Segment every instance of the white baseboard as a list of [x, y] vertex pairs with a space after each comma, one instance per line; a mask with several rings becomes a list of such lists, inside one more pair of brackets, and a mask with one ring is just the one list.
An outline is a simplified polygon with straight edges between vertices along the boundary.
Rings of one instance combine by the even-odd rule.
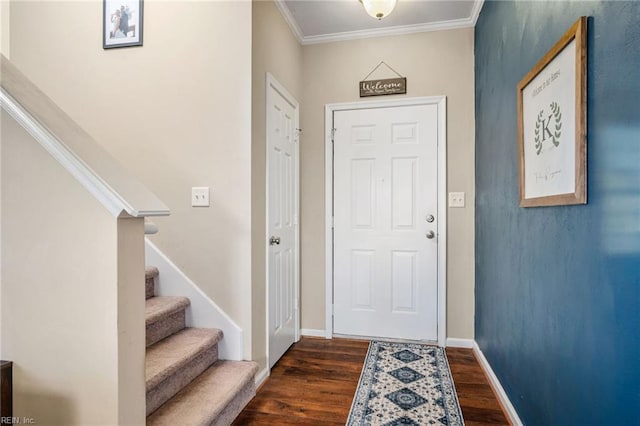
[[145, 259], [147, 265], [157, 267], [159, 271], [155, 289], [157, 295], [166, 296], [181, 296], [190, 298], [190, 306], [186, 312], [186, 324], [190, 327], [217, 328], [223, 330], [223, 338], [218, 345], [220, 359], [233, 360], [243, 360], [244, 355], [243, 330], [212, 300], [192, 281], [164, 254], [150, 241], [150, 240], [145, 237]]
[[450, 338], [449, 338], [447, 338], [445, 343], [446, 347], [461, 348], [466, 348], [470, 349], [473, 348], [474, 344], [475, 343], [473, 339]]
[[478, 345], [477, 342], [473, 341], [473, 350], [479, 363], [485, 372], [494, 391], [502, 405], [511, 423], [516, 426], [522, 426], [523, 424], [500, 382], [491, 367]]
[[304, 329], [304, 328], [300, 330], [302, 336], [317, 337], [326, 337], [326, 333], [325, 330], [313, 329]]
[[266, 366], [264, 369], [257, 373], [255, 377], [255, 381], [256, 389], [260, 387], [266, 380], [269, 377], [270, 373], [270, 369]]

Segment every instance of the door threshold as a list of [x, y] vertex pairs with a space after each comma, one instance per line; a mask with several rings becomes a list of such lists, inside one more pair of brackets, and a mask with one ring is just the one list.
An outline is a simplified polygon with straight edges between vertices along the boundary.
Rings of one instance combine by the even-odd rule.
[[397, 343], [411, 343], [426, 344], [430, 345], [439, 346], [438, 342], [434, 340], [405, 339], [403, 338], [394, 338], [374, 336], [363, 336], [343, 334], [334, 333], [332, 337], [337, 338], [368, 341], [374, 340], [386, 342]]

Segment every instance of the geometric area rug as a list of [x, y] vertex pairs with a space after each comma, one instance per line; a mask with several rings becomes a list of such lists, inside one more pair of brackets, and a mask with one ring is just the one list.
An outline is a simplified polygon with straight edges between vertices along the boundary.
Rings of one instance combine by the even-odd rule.
[[445, 352], [443, 348], [415, 343], [401, 343], [378, 341], [371, 341], [365, 362], [346, 426], [375, 425], [393, 426], [404, 425], [464, 425], [462, 415]]

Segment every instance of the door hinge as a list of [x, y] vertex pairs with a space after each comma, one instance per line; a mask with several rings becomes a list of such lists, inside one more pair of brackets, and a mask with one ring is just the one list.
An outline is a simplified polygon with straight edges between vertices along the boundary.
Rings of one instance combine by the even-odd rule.
[[335, 227], [335, 219], [333, 215], [331, 218], [331, 228], [334, 229]]
[[331, 131], [331, 142], [333, 143], [335, 138], [335, 134], [337, 130], [336, 128], [332, 128]]

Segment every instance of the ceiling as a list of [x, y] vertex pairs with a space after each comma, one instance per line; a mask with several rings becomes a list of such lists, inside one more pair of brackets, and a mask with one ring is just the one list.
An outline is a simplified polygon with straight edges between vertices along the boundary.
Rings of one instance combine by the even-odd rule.
[[398, 0], [395, 10], [387, 17], [380, 21], [368, 16], [359, 0], [276, 0], [276, 4], [296, 36], [302, 44], [311, 44], [379, 36], [469, 27], [474, 27], [484, 0], [450, 0], [446, 1], [426, 0]]

